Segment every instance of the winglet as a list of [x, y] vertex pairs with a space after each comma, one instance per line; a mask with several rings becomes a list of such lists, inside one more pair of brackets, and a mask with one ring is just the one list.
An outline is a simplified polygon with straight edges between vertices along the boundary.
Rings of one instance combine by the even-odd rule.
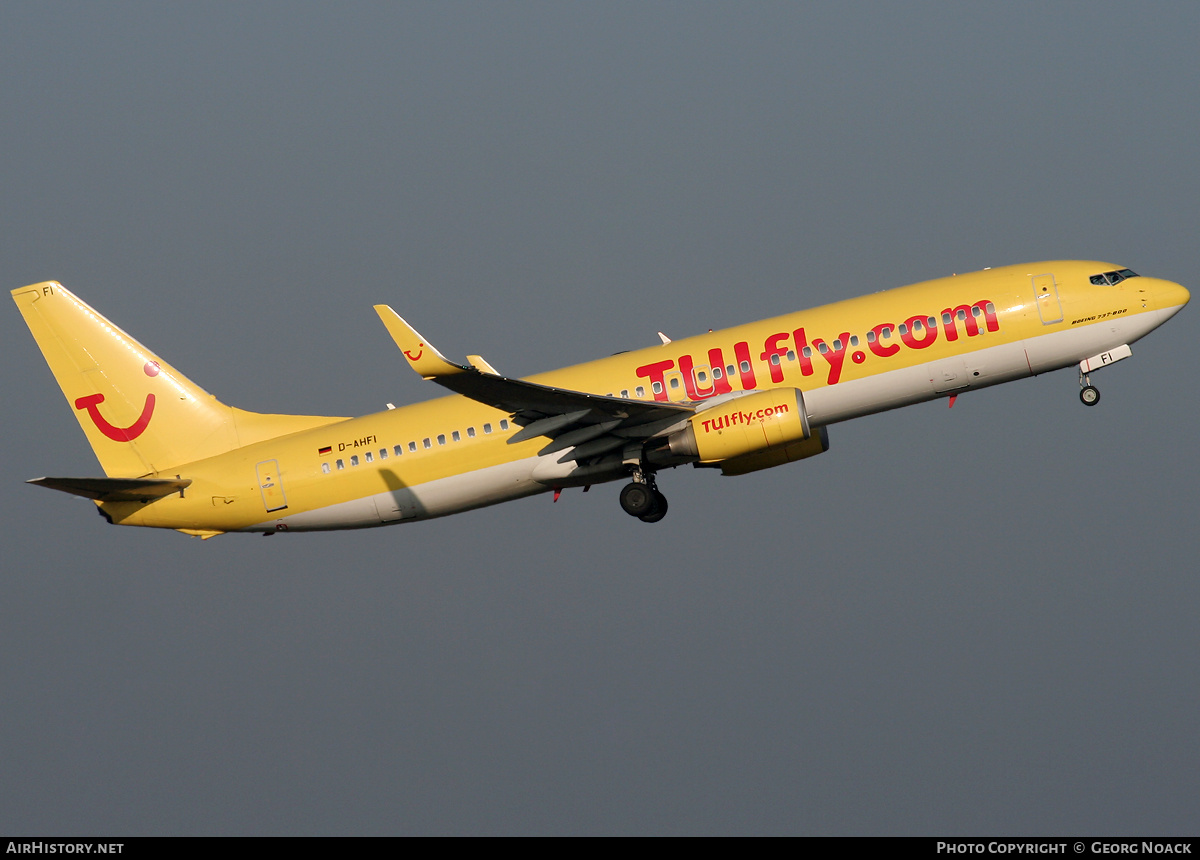
[[449, 361], [389, 306], [377, 304], [374, 308], [393, 339], [414, 370], [425, 379], [429, 380], [439, 377], [461, 373], [469, 369]]

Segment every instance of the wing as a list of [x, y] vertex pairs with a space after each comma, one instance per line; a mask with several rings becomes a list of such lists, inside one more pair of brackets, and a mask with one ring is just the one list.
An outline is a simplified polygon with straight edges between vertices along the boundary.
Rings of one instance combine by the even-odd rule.
[[414, 370], [423, 377], [461, 395], [509, 413], [521, 428], [507, 442], [513, 444], [542, 436], [553, 440], [538, 452], [545, 455], [571, 448], [559, 461], [581, 461], [604, 455], [629, 443], [664, 433], [694, 415], [693, 408], [685, 405], [624, 399], [553, 387], [502, 376], [479, 356], [469, 356], [470, 365], [461, 365], [450, 362], [389, 306], [377, 305], [375, 309], [394, 340]]

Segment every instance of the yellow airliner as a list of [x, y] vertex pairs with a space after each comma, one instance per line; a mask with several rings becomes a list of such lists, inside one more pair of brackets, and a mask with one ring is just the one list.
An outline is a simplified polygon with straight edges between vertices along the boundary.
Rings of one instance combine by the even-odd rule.
[[506, 378], [474, 354], [465, 365], [450, 362], [387, 305], [374, 309], [415, 372], [455, 393], [446, 397], [358, 418], [265, 414], [242, 411], [217, 400], [56, 282], [39, 283], [11, 292], [107, 477], [42, 477], [29, 482], [93, 499], [109, 523], [174, 529], [205, 538], [228, 532], [274, 533], [371, 527], [438, 517], [547, 491], [627, 479], [619, 499], [624, 511], [648, 523], [663, 519], [668, 503], [656, 485], [656, 471], [688, 463], [736, 476], [826, 452], [830, 424], [873, 413], [959, 393], [1077, 365], [1082, 402], [1092, 406], [1100, 399], [1089, 373], [1132, 354], [1129, 345], [1173, 317], [1191, 298], [1183, 286], [1103, 262], [1055, 261], [997, 268], [934, 280], [674, 341], [523, 379]]

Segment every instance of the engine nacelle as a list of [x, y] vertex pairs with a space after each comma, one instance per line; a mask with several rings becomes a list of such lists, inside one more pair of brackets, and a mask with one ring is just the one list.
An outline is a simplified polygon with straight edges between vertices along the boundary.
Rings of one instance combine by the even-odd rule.
[[739, 475], [814, 456], [828, 449], [828, 436], [823, 426], [814, 433], [809, 425], [802, 392], [794, 388], [773, 389], [735, 398], [699, 412], [689, 420], [687, 426], [669, 437], [670, 452], [679, 457], [698, 458], [700, 465], [720, 467], [724, 475]]

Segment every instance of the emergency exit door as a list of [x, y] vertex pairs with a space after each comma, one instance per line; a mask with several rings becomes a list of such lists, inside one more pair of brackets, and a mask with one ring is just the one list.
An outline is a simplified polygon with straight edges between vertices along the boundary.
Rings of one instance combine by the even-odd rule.
[[284, 509], [288, 507], [282, 485], [277, 460], [268, 460], [257, 463], [256, 470], [258, 482], [266, 511], [271, 512]]
[[1045, 325], [1061, 322], [1063, 318], [1063, 313], [1055, 279], [1053, 274], [1044, 274], [1032, 277], [1035, 299], [1041, 321]]

